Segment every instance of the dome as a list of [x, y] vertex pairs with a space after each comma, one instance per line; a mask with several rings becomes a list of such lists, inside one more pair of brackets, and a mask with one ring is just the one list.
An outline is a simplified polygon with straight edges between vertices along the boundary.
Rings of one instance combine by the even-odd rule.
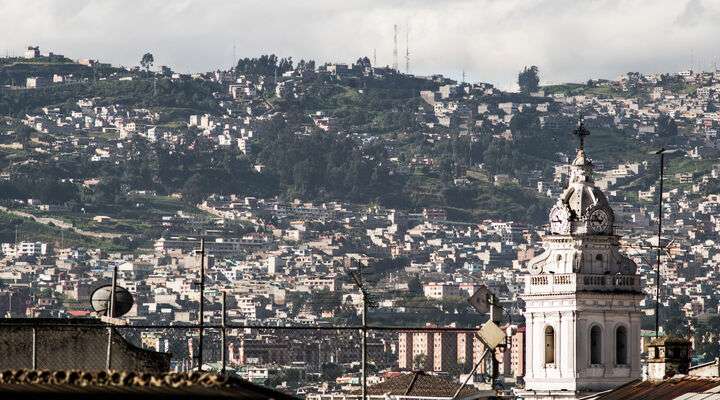
[[563, 192], [550, 213], [550, 222], [552, 234], [612, 234], [612, 227], [614, 220], [614, 215], [605, 195], [594, 183], [592, 176], [592, 163], [587, 157], [582, 146], [579, 150], [570, 167], [571, 172], [568, 186]]
[[[593, 170], [592, 163], [585, 153], [584, 145], [581, 140], [576, 157], [570, 165], [570, 181], [550, 213], [550, 231], [555, 234], [585, 234], [608, 235], [612, 234], [615, 217], [604, 193], [595, 184], [592, 177]], [[585, 129], [585, 135], [589, 134]]]
[[577, 154], [570, 166], [570, 178], [568, 184], [549, 213], [551, 234], [545, 237], [543, 243], [544, 252], [536, 256], [528, 262], [528, 269], [531, 275], [548, 274], [635, 275], [637, 268], [635, 262], [620, 252], [619, 239], [613, 232], [614, 214], [603, 191], [596, 186], [592, 178], [592, 163], [584, 152], [583, 137], [590, 133], [581, 126], [575, 132], [581, 139]]

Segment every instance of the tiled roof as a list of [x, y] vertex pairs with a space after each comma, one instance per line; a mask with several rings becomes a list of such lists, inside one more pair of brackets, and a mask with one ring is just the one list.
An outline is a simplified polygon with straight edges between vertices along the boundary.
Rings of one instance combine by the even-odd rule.
[[[446, 397], [451, 398], [460, 386], [460, 384], [445, 378], [429, 375], [420, 371], [403, 374], [399, 376], [389, 378], [382, 382], [368, 387], [368, 395], [386, 395], [384, 394], [402, 396]], [[466, 386], [461, 392], [459, 398], [469, 397], [480, 393], [473, 386]]]
[[684, 338], [671, 336], [662, 336], [652, 340], [649, 344], [651, 346], [660, 346], [670, 344], [685, 344], [689, 343], [689, 340]]
[[36, 393], [51, 394], [55, 397], [70, 394], [103, 399], [119, 397], [128, 398], [138, 397], [207, 398], [273, 399], [278, 400], [291, 400], [296, 398], [285, 394], [256, 385], [236, 377], [226, 376], [207, 372], [175, 373], [175, 372], [156, 374], [121, 371], [101, 371], [93, 372], [77, 370], [63, 370], [57, 371], [20, 369], [0, 371], [0, 399], [10, 394], [27, 394]]
[[[694, 399], [693, 394], [698, 394], [710, 392], [704, 396], [710, 396], [720, 390], [720, 378], [699, 377], [685, 376], [678, 376], [661, 381], [644, 381], [636, 380], [603, 394], [599, 395], [593, 399], [600, 400], [637, 400], [650, 399], [655, 400], [676, 399], [680, 398], [685, 399]], [[713, 398], [700, 396], [699, 398]]]

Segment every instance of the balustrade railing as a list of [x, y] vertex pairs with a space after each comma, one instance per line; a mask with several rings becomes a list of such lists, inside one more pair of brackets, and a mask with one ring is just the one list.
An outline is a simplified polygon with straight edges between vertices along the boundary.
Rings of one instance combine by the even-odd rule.
[[534, 275], [528, 276], [525, 282], [525, 294], [558, 293], [580, 291], [640, 291], [640, 280], [638, 275], [609, 275], [587, 274], [544, 274], [542, 275]]

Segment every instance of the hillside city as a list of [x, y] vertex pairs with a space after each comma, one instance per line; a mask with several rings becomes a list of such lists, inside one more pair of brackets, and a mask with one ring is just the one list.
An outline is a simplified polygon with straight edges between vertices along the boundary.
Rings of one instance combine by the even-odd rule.
[[[519, 92], [502, 91], [490, 83], [457, 81], [440, 75], [418, 76], [360, 58], [353, 64], [300, 61], [268, 55], [243, 59], [226, 70], [186, 75], [158, 65], [148, 52], [137, 67], [115, 66], [91, 59], [74, 60], [30, 45], [21, 57], [0, 57], [0, 314], [9, 318], [94, 318], [89, 296], [117, 272], [117, 284], [131, 292], [135, 304], [122, 318], [127, 325], [179, 326], [199, 323], [200, 241], [205, 240], [204, 324], [234, 323], [253, 327], [228, 330], [227, 369], [248, 380], [308, 398], [359, 390], [361, 349], [356, 331], [341, 328], [361, 325], [362, 309], [368, 302], [367, 323], [382, 328], [368, 331], [369, 383], [378, 383], [403, 371], [424, 370], [457, 380], [471, 369], [486, 348], [471, 333], [487, 319], [466, 301], [483, 285], [496, 295], [505, 313], [501, 328], [508, 333], [507, 352], [495, 352], [503, 386], [522, 387], [525, 370], [525, 323], [522, 310], [528, 262], [542, 251], [543, 238], [551, 234], [548, 213], [567, 185], [578, 140], [571, 134], [581, 121], [590, 133], [584, 147], [593, 164], [595, 185], [607, 195], [624, 253], [637, 264], [642, 291], [642, 338], [655, 336], [656, 248], [661, 247], [660, 321], [662, 331], [693, 338], [693, 360], [701, 364], [719, 358], [720, 299], [714, 289], [720, 285], [720, 156], [717, 144], [720, 125], [720, 70], [643, 74], [632, 71], [613, 80], [598, 79], [576, 84], [540, 85], [541, 66], [519, 70]], [[172, 353], [171, 369], [193, 369], [197, 348], [197, 331], [159, 328], [125, 332], [128, 339], [147, 349]], [[662, 238], [658, 241], [659, 157], [650, 153], [662, 147], [682, 150], [665, 158]], [[207, 369], [218, 368], [220, 345], [214, 338], [206, 344]], [[322, 331], [273, 327], [325, 327]]]

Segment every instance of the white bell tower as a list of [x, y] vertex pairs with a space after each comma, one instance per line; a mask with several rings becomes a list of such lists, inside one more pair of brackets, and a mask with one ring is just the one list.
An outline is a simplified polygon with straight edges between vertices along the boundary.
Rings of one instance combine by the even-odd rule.
[[592, 164], [584, 153], [584, 137], [590, 133], [581, 124], [574, 132], [581, 139], [577, 154], [571, 165], [570, 183], [550, 212], [551, 235], [545, 236], [543, 246], [546, 250], [528, 263], [530, 275], [526, 277], [524, 294], [526, 327], [526, 366], [525, 389], [518, 392], [519, 397], [526, 399], [575, 399], [618, 386], [641, 376], [640, 355], [640, 301], [643, 297], [636, 264], [619, 252], [619, 237], [613, 233], [614, 215], [603, 192], [595, 186], [592, 177]]

